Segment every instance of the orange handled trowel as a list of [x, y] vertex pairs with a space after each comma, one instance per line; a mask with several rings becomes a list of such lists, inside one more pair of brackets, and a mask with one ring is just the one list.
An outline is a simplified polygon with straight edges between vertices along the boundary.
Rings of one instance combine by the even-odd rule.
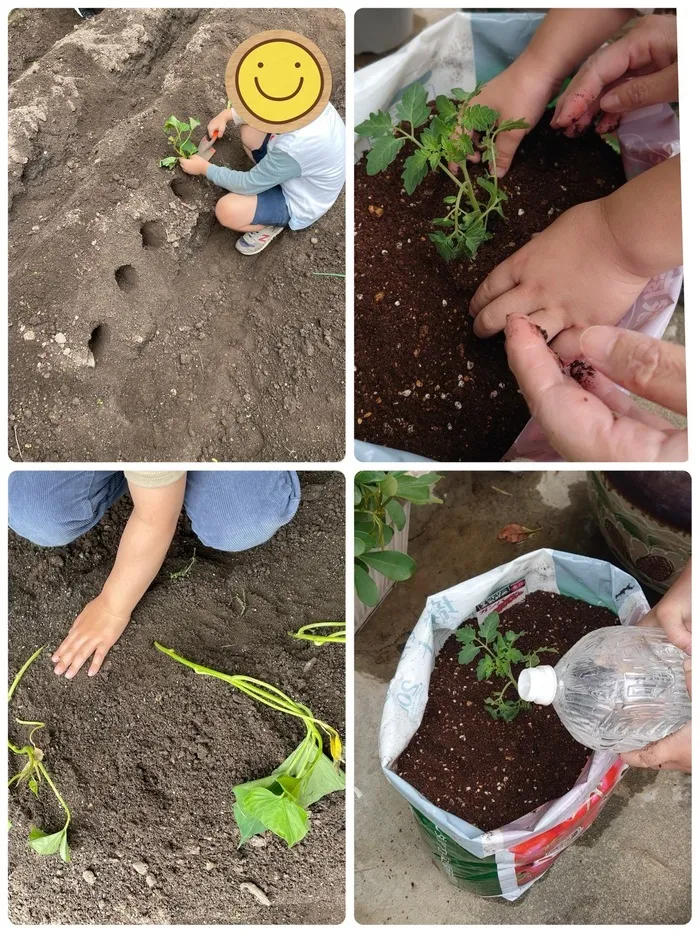
[[205, 135], [200, 142], [198, 148], [198, 155], [208, 162], [215, 152], [214, 144], [219, 134], [217, 130], [215, 130], [212, 135], [212, 139], [211, 140]]

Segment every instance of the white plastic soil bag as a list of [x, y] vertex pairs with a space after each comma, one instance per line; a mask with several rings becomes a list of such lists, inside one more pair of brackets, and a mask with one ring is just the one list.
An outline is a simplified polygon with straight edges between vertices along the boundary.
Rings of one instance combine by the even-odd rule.
[[[538, 13], [471, 13], [457, 12], [426, 29], [396, 52], [355, 73], [354, 118], [356, 125], [365, 120], [371, 111], [393, 109], [409, 84], [419, 81], [426, 88], [431, 99], [440, 94], [449, 95], [452, 87], [472, 88], [480, 81], [488, 81], [510, 64], [527, 45], [543, 15]], [[680, 152], [680, 137], [678, 121], [672, 109], [666, 104], [651, 106], [624, 116], [618, 130], [624, 168], [628, 179]], [[682, 286], [682, 271], [680, 267], [653, 278], [618, 325], [658, 338], [662, 337], [674, 311]], [[502, 459], [507, 460], [524, 458], [536, 461], [550, 461], [562, 459], [550, 447], [537, 423], [531, 420]], [[360, 461], [426, 460], [409, 452], [399, 452], [399, 459], [389, 448], [356, 440], [355, 453]], [[355, 156], [360, 157], [368, 141], [358, 139]]]
[[540, 590], [558, 593], [613, 610], [623, 625], [636, 624], [650, 609], [637, 580], [605, 561], [542, 548], [430, 597], [406, 644], [387, 693], [380, 729], [379, 750], [382, 769], [392, 785], [411, 805], [435, 861], [456, 885], [478, 894], [516, 900], [596, 818], [627, 766], [612, 752], [593, 752], [574, 787], [564, 796], [543, 805], [506, 826], [486, 833], [429, 801], [395, 772], [396, 763], [420, 726], [427, 702], [435, 659], [451, 634], [468, 619], [476, 617], [480, 622], [492, 611], [502, 612], [525, 599], [528, 593]]

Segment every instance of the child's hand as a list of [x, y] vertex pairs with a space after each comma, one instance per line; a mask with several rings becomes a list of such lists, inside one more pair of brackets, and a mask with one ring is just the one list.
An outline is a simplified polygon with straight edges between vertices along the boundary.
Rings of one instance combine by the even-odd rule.
[[564, 213], [550, 226], [494, 269], [481, 284], [470, 302], [469, 312], [475, 317], [474, 330], [478, 337], [490, 337], [503, 330], [509, 315], [513, 313], [531, 315], [531, 321], [546, 332], [548, 341], [571, 326], [586, 327], [593, 324], [617, 324], [641, 293], [648, 279], [628, 270], [606, 219], [605, 199], [579, 204]]
[[193, 175], [205, 175], [209, 164], [207, 160], [198, 155], [194, 155], [186, 159], [182, 158], [179, 160], [181, 168], [188, 174]]
[[223, 111], [211, 120], [207, 126], [207, 134], [210, 139], [213, 139], [216, 132], [219, 138], [221, 138], [225, 132], [227, 124], [231, 114], [231, 109]]
[[[541, 71], [536, 62], [531, 62], [526, 52], [500, 74], [488, 82], [482, 93], [475, 98], [473, 102], [488, 106], [500, 113], [500, 120], [525, 118], [531, 128], [537, 124], [545, 110], [548, 103], [554, 96], [558, 88], [557, 82]], [[528, 131], [518, 130], [499, 134], [496, 140], [496, 148], [497, 156], [495, 170], [497, 177], [502, 178], [509, 170], [517, 149]], [[480, 160], [480, 155], [477, 151], [469, 160], [476, 162]], [[450, 166], [453, 173], [458, 166]]]
[[51, 660], [55, 664], [54, 673], [58, 675], [64, 674], [68, 679], [72, 679], [91, 655], [93, 656], [88, 672], [88, 676], [94, 676], [99, 670], [109, 649], [114, 645], [130, 621], [130, 614], [116, 613], [107, 607], [105, 597], [100, 595], [86, 605], [71, 627], [67, 636], [53, 654]]
[[564, 129], [565, 135], [576, 136], [589, 126], [600, 110], [604, 114], [597, 127], [598, 133], [605, 133], [616, 127], [622, 113], [653, 104], [678, 100], [676, 17], [671, 15], [653, 15], [643, 17], [621, 38], [596, 53], [586, 61], [558, 100], [551, 126]]

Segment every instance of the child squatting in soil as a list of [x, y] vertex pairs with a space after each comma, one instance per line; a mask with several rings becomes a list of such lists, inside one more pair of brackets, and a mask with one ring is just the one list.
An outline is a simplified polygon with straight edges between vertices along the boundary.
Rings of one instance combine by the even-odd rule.
[[236, 243], [237, 250], [245, 255], [254, 255], [263, 250], [286, 227], [295, 230], [301, 230], [313, 224], [331, 208], [343, 187], [345, 175], [345, 126], [330, 101], [317, 118], [299, 130], [278, 134], [264, 133], [244, 123], [232, 108], [227, 108], [210, 121], [206, 130], [211, 139], [222, 137], [230, 120], [240, 127], [241, 141], [254, 166], [250, 171], [238, 171], [212, 164], [198, 155], [179, 160], [183, 170], [192, 175], [205, 175], [211, 181], [230, 192], [219, 199], [216, 205], [216, 217], [222, 225], [243, 234]]
[[[554, 350], [565, 363], [582, 357], [612, 381], [680, 413], [685, 410], [685, 362], [682, 348], [615, 327], [650, 282], [682, 264], [680, 156], [675, 154], [637, 176], [607, 197], [577, 205], [559, 216], [550, 226], [493, 269], [474, 294], [469, 307], [477, 337], [490, 337], [505, 329], [509, 364], [531, 409], [553, 447], [567, 459], [588, 461], [679, 460], [687, 459], [687, 434], [659, 418], [654, 424], [630, 407], [629, 399], [611, 393], [609, 382], [587, 393], [561, 373], [547, 351], [547, 343], [523, 316], [546, 332]], [[578, 72], [558, 99], [550, 125], [573, 138], [586, 131], [600, 115], [595, 131], [607, 134], [616, 128], [624, 114], [650, 105], [678, 101], [676, 17], [672, 15], [642, 15], [623, 36], [600, 49], [601, 42], [614, 35], [637, 14], [633, 9], [553, 9], [548, 12], [523, 53], [504, 71], [488, 83], [476, 100], [498, 111], [502, 119], [523, 118], [534, 128], [568, 75]], [[504, 178], [527, 131], [517, 130], [498, 135], [495, 173]], [[656, 374], [649, 373], [649, 360], [657, 358]]]
[[145, 471], [24, 471], [10, 474], [8, 513], [10, 529], [41, 547], [63, 547], [96, 526], [110, 507], [128, 490], [134, 506], [122, 534], [114, 564], [100, 593], [85, 606], [52, 656], [55, 674], [72, 679], [91, 656], [88, 677], [98, 673], [107, 653], [126, 629], [132, 613], [159, 572], [176, 531], [183, 503], [195, 534], [205, 546], [231, 552], [247, 550], [265, 542], [294, 517], [301, 499], [297, 473], [291, 472]]

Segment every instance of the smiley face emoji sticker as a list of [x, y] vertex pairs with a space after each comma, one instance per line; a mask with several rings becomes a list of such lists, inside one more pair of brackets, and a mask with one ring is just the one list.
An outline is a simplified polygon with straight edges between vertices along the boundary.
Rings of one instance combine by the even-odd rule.
[[301, 128], [314, 120], [328, 104], [332, 87], [331, 73], [325, 56], [312, 41], [294, 32], [273, 30], [257, 34], [241, 43], [228, 62], [225, 77], [226, 90], [235, 111], [250, 125], [263, 132], [282, 133]]

